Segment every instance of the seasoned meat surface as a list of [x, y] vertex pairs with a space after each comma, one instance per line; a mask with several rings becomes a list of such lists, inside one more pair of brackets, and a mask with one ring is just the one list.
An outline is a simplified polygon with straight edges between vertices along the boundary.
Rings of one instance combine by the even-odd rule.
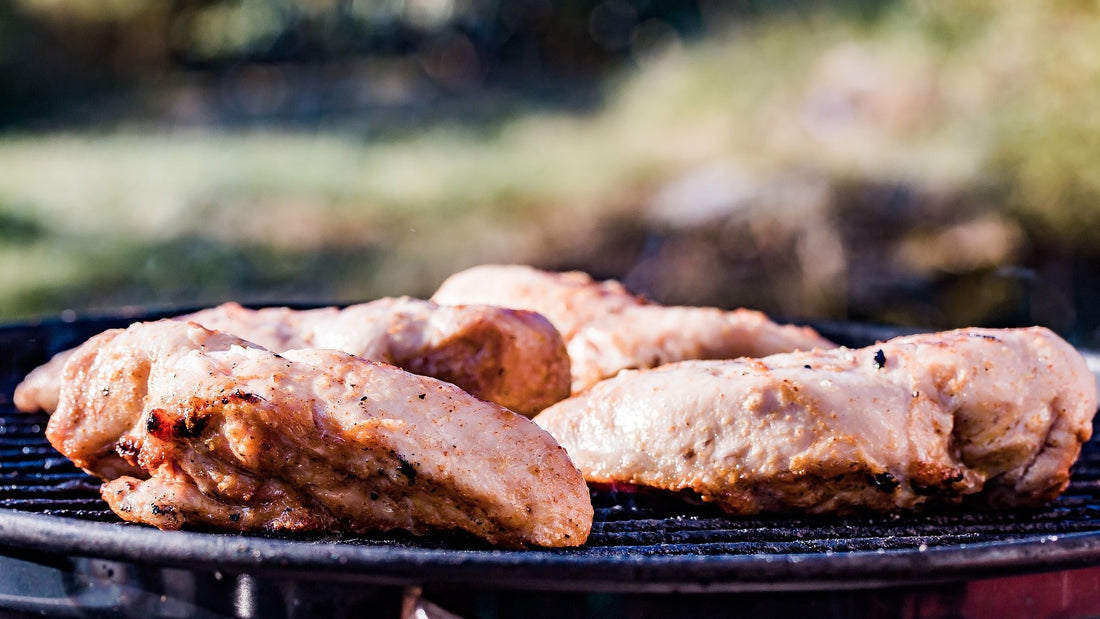
[[207, 330], [192, 324], [179, 323], [178, 328], [166, 328], [160, 323], [134, 324], [129, 329], [114, 329], [103, 332], [69, 353], [58, 380], [58, 406], [46, 429], [46, 436], [54, 447], [81, 468], [104, 479], [124, 474], [141, 475], [139, 468], [122, 455], [133, 451], [130, 435], [146, 402], [154, 363], [169, 369], [195, 349], [207, 352], [227, 351], [235, 347], [251, 347], [255, 345], [235, 336]]
[[330, 307], [296, 312], [286, 308], [245, 309], [234, 302], [183, 317], [215, 330], [230, 332], [275, 351], [297, 348], [326, 348], [344, 351], [367, 359], [386, 362], [417, 374], [435, 377], [456, 384], [472, 394], [530, 416], [569, 394], [569, 359], [561, 336], [544, 317], [534, 312], [483, 305], [449, 306], [407, 297], [393, 297], [339, 309]]
[[[452, 382], [480, 398], [492, 401], [529, 416], [570, 394], [570, 361], [561, 336], [545, 318], [534, 312], [479, 305], [443, 306], [427, 301], [404, 297], [386, 298], [341, 309], [331, 307], [300, 311], [284, 307], [248, 309], [232, 302], [180, 317], [211, 329], [231, 333], [270, 350], [279, 351], [300, 348], [329, 348], [396, 365], [406, 370]], [[22, 411], [55, 410], [62, 368], [71, 351], [66, 351], [32, 372], [16, 390], [15, 403]]]
[[1069, 484], [1070, 468], [1090, 435], [1097, 404], [1097, 384], [1078, 351], [1049, 331], [1039, 327], [1014, 330], [976, 329], [903, 337], [858, 350], [842, 348], [727, 361], [685, 361], [650, 370], [624, 372], [544, 411], [534, 420], [563, 444], [588, 481], [629, 483], [672, 491], [690, 491], [734, 514], [783, 511], [842, 512], [857, 508], [876, 510], [910, 509], [929, 503], [953, 503], [973, 494], [977, 501], [996, 506], [1032, 506], [1054, 498]]
[[761, 312], [745, 309], [729, 311], [705, 307], [639, 305], [625, 307], [614, 314], [593, 321], [568, 341], [567, 347], [573, 366], [572, 391], [578, 392], [625, 369], [645, 369], [683, 360], [759, 357], [799, 349], [832, 348], [836, 346], [810, 328], [776, 324]]
[[592, 507], [583, 478], [554, 439], [529, 420], [495, 404], [481, 401], [451, 384], [333, 350], [291, 350], [277, 354], [192, 323], [166, 320], [103, 333], [78, 348], [67, 366], [59, 403], [46, 432], [51, 443], [78, 465], [107, 480], [101, 494], [123, 519], [172, 529], [191, 523], [243, 530], [408, 530], [414, 533], [462, 530], [503, 546], [571, 546], [583, 543], [591, 527]]
[[587, 274], [579, 271], [561, 272], [550, 272], [523, 265], [481, 265], [450, 275], [432, 296], [433, 301], [444, 304], [477, 303], [534, 310], [547, 317], [568, 341], [582, 329], [596, 320], [616, 313], [624, 308], [649, 304], [645, 299], [630, 292], [616, 280], [596, 281]]
[[577, 393], [625, 369], [649, 368], [676, 361], [692, 359], [716, 359], [767, 355], [775, 353], [836, 346], [810, 328], [776, 324], [760, 312], [743, 309], [725, 311], [714, 308], [667, 306], [658, 305], [632, 294], [616, 281], [597, 282], [582, 272], [554, 273], [516, 265], [483, 265], [460, 272], [446, 279], [431, 299], [442, 304], [479, 303], [531, 310], [545, 315], [565, 337], [572, 364], [572, 392]]

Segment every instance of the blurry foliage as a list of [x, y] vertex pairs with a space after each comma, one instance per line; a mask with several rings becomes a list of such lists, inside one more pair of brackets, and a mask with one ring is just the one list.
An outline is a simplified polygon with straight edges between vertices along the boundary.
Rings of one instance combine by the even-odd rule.
[[1047, 324], [1086, 342], [1100, 342], [1100, 79], [1100, 9], [1084, 0], [849, 1], [822, 5], [807, 1], [516, 0], [116, 0], [112, 2], [17, 0], [0, 11], [0, 175], [0, 315], [141, 302], [196, 304], [222, 300], [355, 300], [386, 294], [428, 294], [445, 274], [480, 261], [517, 261], [619, 277], [639, 291], [669, 302], [751, 306], [788, 316], [889, 321], [933, 326]]
[[[15, 0], [0, 6], [0, 34], [8, 34], [0, 44], [0, 84], [11, 87], [0, 90], [0, 123], [26, 120], [51, 109], [61, 113], [74, 95], [139, 90], [154, 85], [212, 79], [241, 66], [284, 65], [317, 69], [331, 81], [333, 73], [356, 79], [353, 68], [365, 60], [392, 64], [404, 82], [420, 82], [418, 94], [468, 92], [486, 85], [523, 83], [513, 91], [522, 96], [547, 96], [566, 88], [584, 88], [580, 82], [602, 74], [608, 68], [666, 37], [696, 33], [701, 25], [698, 7], [670, 0], [572, 0], [556, 2], [549, 0], [176, 0], [123, 0], [95, 1]], [[304, 113], [311, 120], [328, 109], [321, 108]], [[335, 71], [323, 67], [336, 64]]]

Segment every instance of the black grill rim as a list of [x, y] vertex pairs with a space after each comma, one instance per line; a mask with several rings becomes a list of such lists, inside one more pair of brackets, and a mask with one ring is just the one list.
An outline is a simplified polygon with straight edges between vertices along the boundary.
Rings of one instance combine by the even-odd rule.
[[413, 585], [440, 584], [556, 591], [628, 592], [761, 592], [871, 588], [952, 582], [1009, 575], [1089, 567], [1100, 563], [1100, 533], [1086, 533], [1046, 536], [1026, 541], [982, 543], [924, 550], [890, 550], [871, 552], [654, 557], [612, 556], [593, 558], [582, 553], [544, 550], [464, 550], [373, 547], [257, 537], [231, 533], [165, 532], [144, 527], [81, 521], [69, 518], [0, 509], [0, 545], [21, 550], [107, 559], [138, 564], [315, 580], [361, 582], [383, 585]]
[[[336, 538], [308, 539], [190, 531], [164, 532], [141, 526], [0, 508], [0, 553], [27, 557], [76, 555], [146, 565], [321, 580], [400, 585], [444, 584], [554, 591], [620, 592], [762, 592], [861, 588], [940, 583], [1100, 565], [1100, 518], [1093, 531], [1042, 533], [1023, 531], [1013, 539], [874, 550], [756, 552], [749, 554], [661, 554], [660, 544], [643, 548], [637, 546], [521, 551], [441, 546], [434, 541], [358, 542]], [[13, 368], [41, 362], [46, 354], [69, 346], [102, 329], [185, 312], [193, 308], [134, 310], [70, 320], [50, 319], [0, 327], [0, 379], [11, 380]], [[825, 335], [843, 344], [859, 345], [918, 330], [857, 323], [815, 324]], [[10, 408], [10, 384], [0, 401]], [[1085, 351], [1091, 365], [1100, 360], [1100, 355]], [[9, 492], [0, 487], [0, 499]]]

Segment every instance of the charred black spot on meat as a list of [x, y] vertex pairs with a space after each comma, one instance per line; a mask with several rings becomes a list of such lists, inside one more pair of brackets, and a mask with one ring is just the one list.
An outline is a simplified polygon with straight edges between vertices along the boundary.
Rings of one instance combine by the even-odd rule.
[[171, 440], [172, 436], [172, 429], [173, 421], [170, 414], [165, 409], [159, 408], [153, 408], [150, 412], [146, 422], [146, 429], [149, 434], [161, 440]]
[[426, 394], [424, 393], [420, 393], [418, 396], [419, 399], [423, 400], [426, 398]]
[[182, 417], [178, 420], [174, 429], [177, 435], [184, 438], [195, 438], [202, 434], [208, 423], [208, 418], [204, 415], [187, 415]]
[[176, 510], [175, 506], [155, 503], [151, 504], [151, 510], [154, 515], [170, 515], [175, 514]]
[[409, 480], [410, 485], [414, 484], [417, 474], [415, 467], [408, 461], [403, 458], [399, 455], [395, 455], [399, 463], [399, 472]]
[[878, 349], [875, 354], [874, 359], [874, 367], [877, 369], [881, 369], [885, 367], [886, 363], [886, 357], [882, 349]]
[[228, 395], [221, 398], [221, 402], [223, 405], [227, 405], [232, 401], [244, 402], [254, 404], [261, 402], [264, 399], [256, 394], [244, 392], [239, 389]]
[[[163, 441], [171, 441], [181, 439], [191, 439], [200, 436], [207, 426], [209, 418], [205, 411], [209, 408], [207, 403], [194, 398], [191, 403], [191, 409], [182, 414], [174, 413], [162, 408], [156, 408], [151, 410], [146, 421], [146, 429], [149, 434]], [[136, 446], [140, 449], [140, 443]]]
[[229, 517], [230, 521], [234, 522], [238, 522], [242, 516], [238, 513], [233, 513], [229, 515]]
[[887, 471], [884, 472], [873, 474], [869, 476], [871, 483], [879, 490], [885, 492], [892, 492], [897, 489], [900, 485], [898, 481], [892, 474]]
[[932, 496], [937, 494], [942, 489], [936, 484], [931, 484], [931, 485], [920, 483], [916, 481], [911, 481], [911, 487], [914, 493], [919, 496]]

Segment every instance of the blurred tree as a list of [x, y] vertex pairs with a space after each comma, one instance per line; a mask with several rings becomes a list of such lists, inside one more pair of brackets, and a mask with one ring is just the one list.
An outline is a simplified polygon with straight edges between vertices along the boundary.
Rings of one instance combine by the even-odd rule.
[[[333, 65], [352, 58], [410, 61], [437, 93], [465, 92], [489, 83], [539, 97], [591, 80], [630, 56], [632, 42], [649, 32], [672, 32], [683, 37], [700, 31], [703, 20], [697, 3], [660, 0], [296, 0], [123, 0], [55, 2], [51, 0], [13, 0], [0, 7], [0, 126], [51, 116], [71, 121], [72, 109], [86, 109], [90, 98], [152, 88], [188, 75], [219, 75], [244, 65]], [[329, 79], [339, 79], [340, 70], [327, 72]]]

